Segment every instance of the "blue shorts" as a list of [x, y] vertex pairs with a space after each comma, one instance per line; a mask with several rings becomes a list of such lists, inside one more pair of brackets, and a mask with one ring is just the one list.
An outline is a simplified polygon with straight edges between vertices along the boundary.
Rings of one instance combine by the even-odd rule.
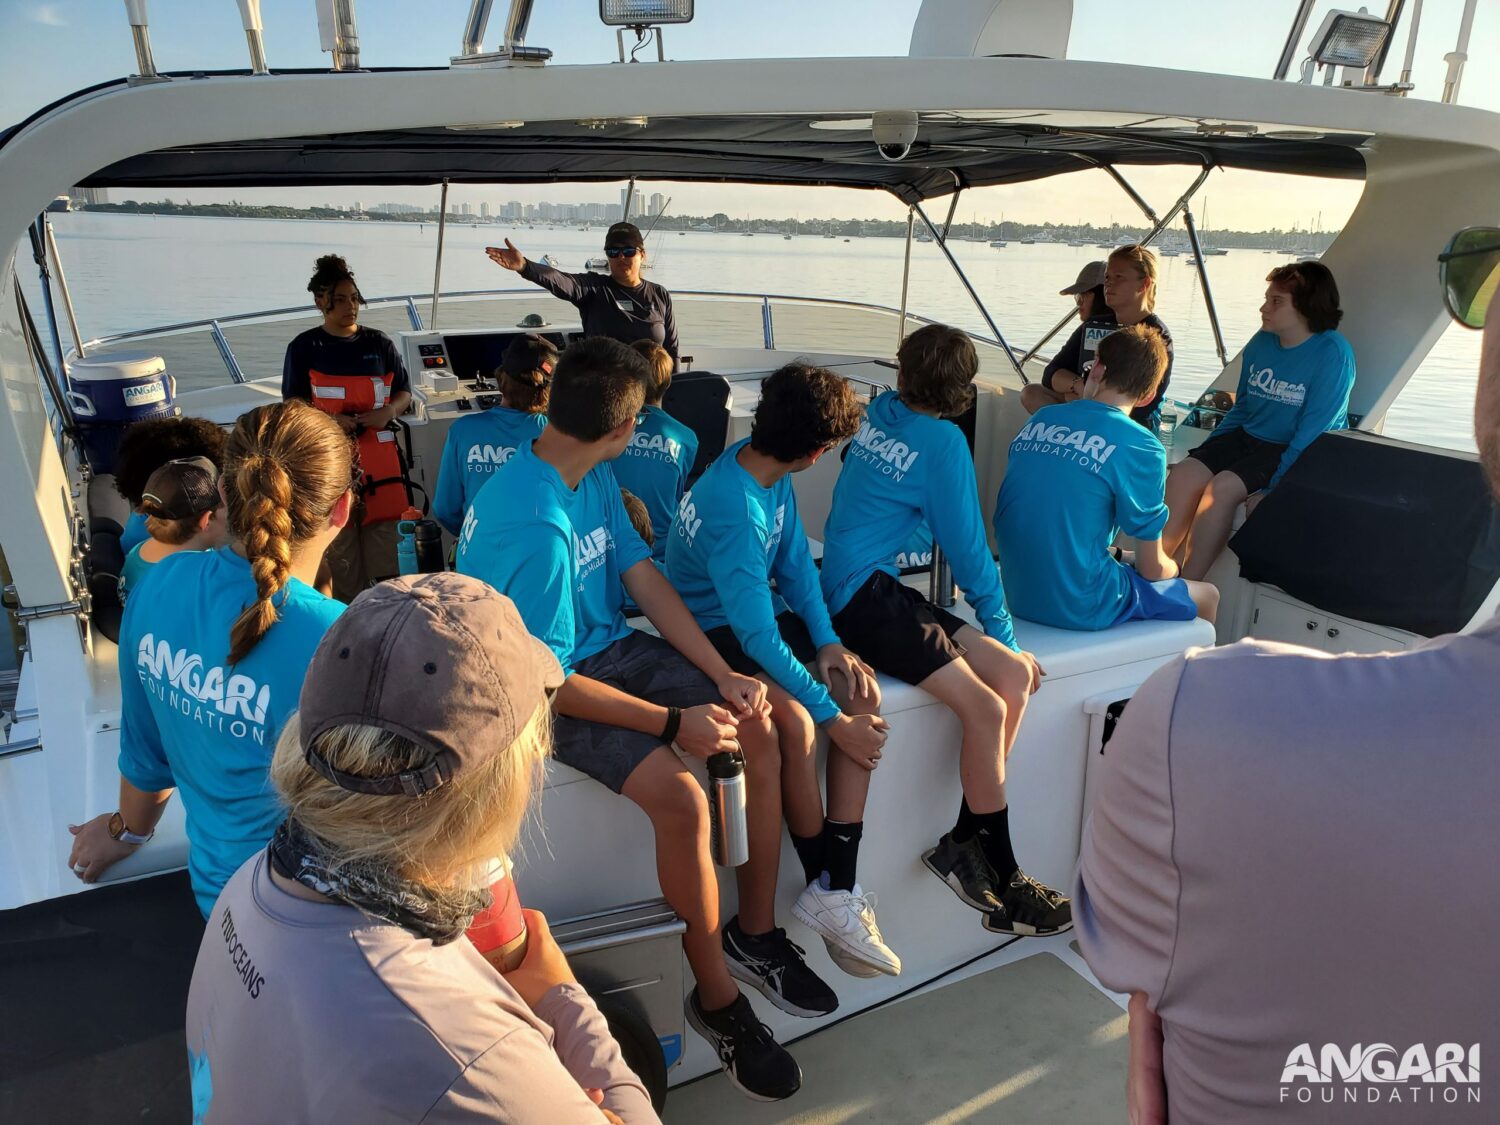
[[1133, 567], [1124, 566], [1130, 585], [1126, 604], [1114, 621], [1116, 625], [1133, 620], [1191, 620], [1197, 616], [1198, 612], [1185, 581], [1180, 578], [1152, 581], [1143, 578]]

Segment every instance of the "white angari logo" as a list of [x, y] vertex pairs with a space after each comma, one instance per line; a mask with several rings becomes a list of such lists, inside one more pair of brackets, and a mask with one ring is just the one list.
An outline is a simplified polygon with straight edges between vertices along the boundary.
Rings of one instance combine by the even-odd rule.
[[492, 472], [496, 468], [507, 463], [516, 454], [516, 447], [483, 443], [474, 443], [469, 449], [466, 459], [466, 463], [470, 470], [476, 472]]
[[1109, 443], [1105, 437], [1043, 420], [1029, 422], [1019, 433], [1011, 446], [1011, 452], [1033, 452], [1063, 457], [1097, 474], [1116, 450], [1116, 445]]
[[875, 466], [881, 473], [898, 481], [904, 478], [905, 473], [911, 470], [919, 456], [920, 451], [909, 447], [906, 443], [888, 435], [865, 420], [854, 437], [850, 452], [851, 456], [857, 456]]
[[1451, 1105], [1480, 1103], [1480, 1044], [1441, 1043], [1431, 1050], [1420, 1042], [1401, 1050], [1387, 1043], [1341, 1045], [1329, 1043], [1315, 1049], [1311, 1043], [1303, 1043], [1290, 1050], [1279, 1081], [1281, 1103]]
[[216, 666], [206, 667], [202, 656], [173, 646], [166, 639], [158, 640], [148, 632], [140, 640], [137, 651], [137, 673], [145, 689], [175, 712], [196, 723], [237, 738], [250, 738], [260, 745], [266, 745], [266, 723], [271, 691], [269, 684], [258, 684], [252, 677]]

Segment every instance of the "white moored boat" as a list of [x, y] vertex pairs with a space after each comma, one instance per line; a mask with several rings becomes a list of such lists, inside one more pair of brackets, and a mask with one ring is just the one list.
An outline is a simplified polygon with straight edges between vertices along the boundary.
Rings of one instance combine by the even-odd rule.
[[[1433, 464], [1466, 472], [1473, 458], [1380, 438], [1384, 417], [1445, 323], [1432, 261], [1454, 229], [1494, 221], [1500, 170], [1500, 114], [1373, 91], [1067, 59], [1069, 3], [925, 2], [907, 56], [570, 65], [513, 43], [485, 55], [472, 34], [451, 67], [360, 71], [351, 21], [334, 43], [336, 71], [155, 76], [103, 84], [52, 105], [0, 136], [0, 231], [13, 243], [35, 229], [60, 187], [525, 184], [604, 179], [864, 187], [893, 195], [956, 273], [986, 325], [973, 449], [987, 514], [1024, 415], [1017, 392], [1041, 364], [1007, 335], [964, 273], [931, 206], [967, 189], [1100, 167], [1127, 185], [1132, 166], [1174, 164], [1198, 171], [1190, 189], [1165, 209], [1143, 211], [1153, 237], [1184, 214], [1212, 169], [1236, 168], [1365, 181], [1359, 205], [1322, 259], [1338, 276], [1359, 372], [1350, 407], [1356, 431], [1322, 438], [1343, 483], [1368, 448], [1411, 467], [1406, 503], [1430, 504], [1433, 536], [1447, 535], [1445, 497], [1423, 492]], [[107, 477], [91, 473], [50, 342], [69, 332], [64, 307], [24, 305], [16, 272], [33, 268], [29, 246], [0, 280], [0, 466], [9, 492], [0, 540], [12, 579], [6, 605], [26, 634], [19, 683], [0, 744], [0, 945], [27, 978], [68, 980], [5, 1002], [6, 1021], [37, 1036], [11, 1105], [83, 1108], [103, 1082], [119, 1116], [182, 1111], [181, 1053], [159, 1048], [187, 978], [176, 964], [144, 998], [101, 966], [152, 955], [119, 933], [167, 950], [185, 947], [163, 920], [187, 846], [181, 804], [174, 801], [155, 838], [84, 895], [67, 865], [67, 829], [113, 802], [121, 709], [108, 576], [91, 545], [125, 515]], [[800, 1021], [755, 1001], [758, 1012], [799, 1057], [868, 1049], [905, 1034], [890, 1008], [823, 1032], [822, 1027], [935, 983], [974, 982], [903, 1001], [915, 1029], [940, 1028], [967, 993], [996, 1009], [1031, 988], [1055, 1009], [1059, 1031], [1035, 1044], [979, 1041], [981, 1079], [874, 1073], [846, 1117], [805, 1060], [809, 1084], [785, 1112], [832, 1120], [990, 1119], [1001, 1096], [1012, 1120], [1028, 1121], [1028, 1092], [1076, 1090], [1079, 1121], [1122, 1117], [1124, 1039], [1119, 997], [1100, 991], [1067, 936], [1000, 943], [917, 860], [951, 821], [958, 799], [956, 718], [915, 687], [883, 681], [891, 738], [867, 808], [861, 882], [880, 893], [880, 926], [905, 963], [901, 977], [858, 980], [838, 972], [809, 933], [793, 933], [841, 999], [836, 1017]], [[1218, 623], [1135, 623], [1092, 634], [1016, 622], [1020, 640], [1048, 669], [1008, 765], [1016, 849], [1037, 879], [1066, 888], [1074, 871], [1102, 738], [1142, 680], [1188, 647], [1261, 635], [1343, 652], [1405, 647], [1438, 626], [1403, 615], [1355, 562], [1343, 580], [1365, 600], [1320, 598], [1268, 563], [1251, 582], [1228, 552], [1212, 576], [1224, 595]], [[660, 904], [649, 823], [628, 803], [556, 762], [516, 877], [525, 900], [552, 917], [587, 982], [633, 1014], [657, 1081], [676, 1085], [718, 1069], [710, 1049], [682, 1026], [686, 974], [674, 935], [680, 923]], [[922, 312], [795, 295], [674, 293], [695, 378], [726, 379], [732, 403], [711, 442], [746, 435], [761, 378], [796, 356], [832, 367], [872, 393], [893, 382], [893, 345]], [[224, 423], [279, 394], [280, 353], [307, 311], [223, 308], [218, 318], [75, 341], [67, 365], [142, 352], [165, 359], [183, 411]], [[396, 334], [416, 381], [434, 356], [460, 376], [537, 311], [563, 339], [579, 332], [571, 310], [530, 289], [450, 297], [435, 329], [425, 293], [372, 302], [367, 320]], [[431, 493], [444, 436], [470, 387], [442, 391], [425, 384], [408, 418], [416, 481]], [[746, 1107], [718, 1078], [676, 1096], [668, 1119], [733, 1121]], [[820, 537], [839, 460], [830, 456], [795, 482], [809, 536]], [[1500, 574], [1481, 568], [1443, 620], [1456, 627], [1494, 612]], [[1321, 523], [1287, 530], [1305, 557], [1343, 550]], [[1200, 284], [1224, 369], [1214, 387], [1234, 389], [1239, 364], [1225, 349], [1206, 276]], [[1372, 543], [1411, 529], [1371, 496]], [[910, 137], [886, 137], [870, 124], [895, 115], [913, 123]], [[783, 917], [799, 886], [787, 847], [781, 888]], [[907, 581], [948, 593], [942, 562]], [[1174, 458], [1205, 433], [1181, 425], [1171, 437]], [[94, 1005], [151, 1019], [115, 1018], [103, 1039]], [[481, 106], [504, 106], [505, 121], [488, 124]], [[733, 911], [733, 879], [724, 878], [725, 915]], [[763, 330], [745, 339], [746, 312]], [[568, 151], [564, 176], [550, 153]]]

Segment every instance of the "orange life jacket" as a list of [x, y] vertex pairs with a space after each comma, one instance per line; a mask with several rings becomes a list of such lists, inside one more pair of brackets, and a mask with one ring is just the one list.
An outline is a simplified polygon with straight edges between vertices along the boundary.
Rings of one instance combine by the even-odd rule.
[[[405, 474], [395, 431], [366, 428], [356, 437], [362, 473], [361, 499], [364, 505], [363, 524], [396, 521], [409, 503]], [[336, 376], [309, 369], [314, 405], [331, 414], [359, 415], [384, 407], [390, 399], [395, 372], [387, 372], [382, 375]]]

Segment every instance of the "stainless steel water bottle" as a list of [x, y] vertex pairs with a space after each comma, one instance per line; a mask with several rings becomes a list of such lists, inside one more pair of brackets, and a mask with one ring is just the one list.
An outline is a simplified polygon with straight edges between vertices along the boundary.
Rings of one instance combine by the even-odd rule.
[[744, 760], [740, 751], [717, 753], [707, 759], [708, 793], [711, 827], [711, 853], [715, 862], [723, 867], [736, 867], [745, 863], [749, 855], [746, 809], [747, 793]]

